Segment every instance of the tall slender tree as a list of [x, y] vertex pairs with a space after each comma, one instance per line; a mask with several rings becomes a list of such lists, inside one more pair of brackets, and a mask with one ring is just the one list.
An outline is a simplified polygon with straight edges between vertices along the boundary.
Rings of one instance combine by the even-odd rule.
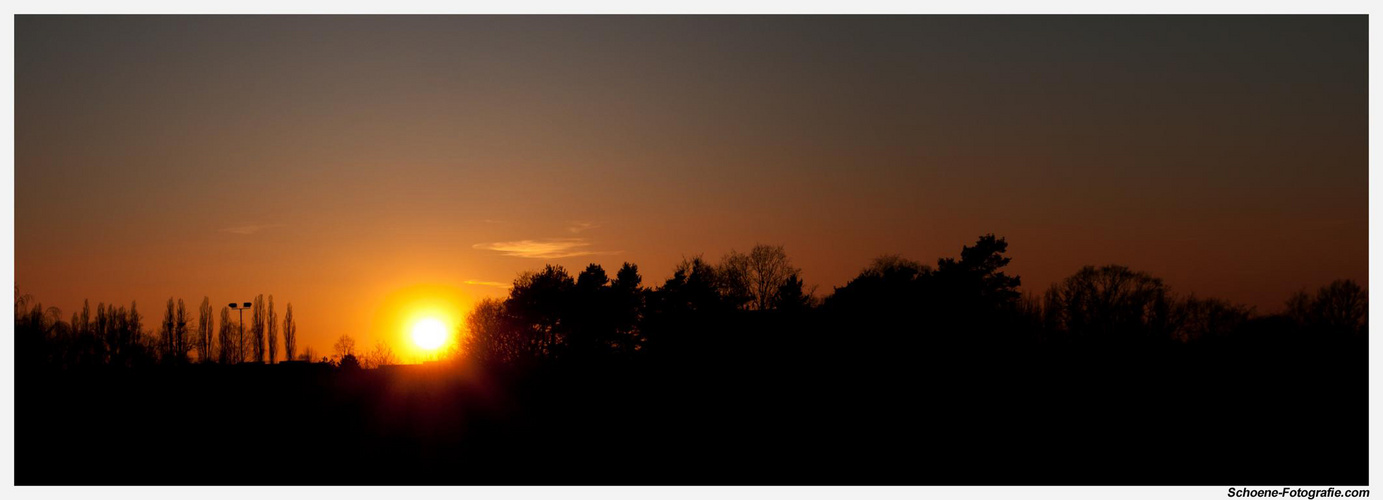
[[128, 315], [127, 326], [130, 336], [126, 347], [132, 351], [131, 355], [138, 351], [143, 351], [143, 341], [142, 318], [137, 309], [137, 302], [132, 300]]
[[273, 296], [269, 295], [268, 300], [266, 329], [268, 346], [269, 362], [271, 365], [277, 361], [278, 347], [276, 331], [277, 331], [276, 320], [276, 315], [274, 309]]
[[296, 326], [294, 322], [293, 311], [291, 303], [286, 304], [286, 310], [283, 322], [283, 331], [286, 359], [293, 360], [296, 353]]
[[232, 322], [229, 307], [222, 306], [221, 315], [221, 324], [219, 332], [220, 349], [219, 350], [219, 361], [223, 364], [230, 364], [236, 362], [236, 358], [235, 327]]
[[91, 312], [88, 299], [84, 299], [80, 319], [80, 325], [76, 328], [81, 335], [89, 335], [91, 327]]
[[95, 321], [94, 340], [93, 344], [96, 349], [95, 358], [99, 363], [107, 363], [109, 318], [105, 304], [102, 302], [98, 304]]
[[213, 358], [213, 348], [214, 340], [213, 336], [214, 324], [213, 311], [209, 301], [209, 297], [205, 297], [199, 307], [198, 334], [197, 343], [198, 357], [201, 362], [210, 362]]
[[265, 324], [264, 296], [261, 294], [256, 296], [253, 302], [251, 330], [253, 345], [253, 358], [254, 362], [261, 363], [265, 361]]
[[191, 349], [189, 330], [190, 318], [187, 314], [184, 301], [178, 298], [176, 308], [173, 333], [173, 344], [172, 361], [178, 363], [185, 362]]
[[[175, 312], [176, 305], [174, 299], [171, 297], [167, 300], [165, 312], [160, 331], [160, 349], [165, 361], [172, 361], [172, 354], [175, 350], [176, 321]], [[101, 323], [104, 316], [103, 311], [103, 307], [98, 305], [97, 324]]]

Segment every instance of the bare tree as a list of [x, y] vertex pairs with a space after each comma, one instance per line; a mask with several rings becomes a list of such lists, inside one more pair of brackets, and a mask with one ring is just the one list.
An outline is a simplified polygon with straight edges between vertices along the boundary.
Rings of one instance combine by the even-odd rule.
[[105, 339], [108, 362], [113, 365], [122, 364], [123, 348], [127, 330], [127, 320], [125, 308], [112, 305], [107, 308], [108, 328]]
[[355, 340], [348, 335], [342, 335], [333, 346], [334, 350], [339, 358], [354, 354]]
[[1172, 338], [1184, 342], [1215, 337], [1225, 337], [1238, 330], [1248, 320], [1252, 313], [1252, 308], [1235, 304], [1228, 301], [1211, 298], [1203, 299], [1192, 295], [1182, 299], [1178, 299], [1174, 301], [1170, 310], [1171, 316], [1170, 326]]
[[214, 329], [214, 322], [212, 306], [210, 305], [209, 298], [205, 296], [199, 308], [198, 333], [198, 344], [197, 348], [200, 362], [209, 362], [213, 359]]
[[84, 299], [80, 319], [80, 326], [74, 325], [79, 332], [84, 335], [91, 335], [91, 311], [89, 305], [89, 300]]
[[290, 360], [294, 359], [296, 348], [296, 326], [294, 322], [292, 305], [289, 302], [286, 306], [286, 310], [283, 322], [283, 329], [284, 343], [286, 358]]
[[1170, 333], [1171, 302], [1168, 289], [1159, 278], [1118, 265], [1110, 265], [1097, 268], [1089, 265], [1062, 281], [1054, 284], [1046, 291], [1044, 310], [1047, 326], [1075, 337], [1104, 337], [1117, 334], [1142, 336], [1146, 338], [1166, 338]]
[[1319, 289], [1314, 296], [1303, 291], [1293, 296], [1288, 302], [1288, 315], [1302, 325], [1331, 332], [1357, 334], [1367, 332], [1367, 293], [1356, 283], [1351, 280], [1338, 280]]
[[229, 364], [237, 362], [235, 336], [235, 326], [232, 322], [230, 311], [228, 307], [223, 306], [221, 313], [221, 324], [219, 332], [220, 349], [219, 350], [219, 361], [223, 364]]
[[106, 353], [108, 346], [107, 339], [108, 321], [105, 304], [98, 302], [94, 324], [95, 329], [93, 335], [96, 341], [97, 353], [96, 358], [102, 363], [107, 362]]
[[187, 313], [183, 299], [177, 299], [174, 335], [174, 360], [180, 362], [185, 362], [191, 349], [190, 340], [190, 318]]
[[[189, 319], [187, 315], [184, 302], [180, 299], [175, 302], [173, 298], [168, 299], [161, 331], [161, 345], [165, 362], [180, 363], [186, 361], [189, 350]], [[108, 336], [114, 325], [111, 320], [115, 311], [113, 307], [107, 310], [102, 303], [98, 308], [97, 323], [103, 337]]]
[[365, 368], [378, 368], [384, 366], [395, 364], [397, 362], [394, 354], [392, 350], [387, 344], [382, 341], [377, 341], [372, 351], [365, 356]]
[[254, 362], [261, 363], [265, 361], [265, 315], [263, 295], [261, 294], [256, 296], [253, 302], [251, 327], [253, 346], [253, 358]]
[[277, 337], [276, 315], [274, 311], [273, 302], [273, 296], [269, 295], [268, 300], [266, 329], [268, 346], [269, 362], [271, 365], [277, 361], [278, 348]]
[[[165, 358], [171, 360], [171, 354], [175, 349], [176, 320], [175, 315], [175, 300], [171, 297], [167, 300], [164, 318], [161, 325], [160, 334], [161, 351]], [[104, 323], [104, 308], [103, 304], [98, 304], [96, 320], [98, 330], [102, 330], [102, 323]]]
[[94, 337], [97, 352], [95, 357], [100, 363], [104, 363], [108, 361], [107, 357], [108, 343], [109, 319], [105, 304], [103, 303], [98, 303], [95, 325]]
[[26, 312], [29, 303], [36, 299], [32, 295], [19, 293], [19, 288], [17, 284], [15, 287], [15, 312], [16, 318], [21, 318]]
[[135, 354], [135, 352], [141, 349], [141, 345], [143, 341], [142, 321], [142, 317], [138, 311], [136, 302], [132, 300], [126, 323], [126, 327], [129, 333], [124, 346], [129, 352], [130, 356], [126, 356], [127, 359]]
[[800, 275], [801, 270], [792, 266], [783, 246], [758, 244], [747, 255], [732, 251], [723, 258], [719, 271], [724, 281], [722, 285], [727, 295], [742, 303], [744, 308], [754, 310], [766, 310], [774, 308], [779, 302], [778, 298], [780, 291], [793, 278]]

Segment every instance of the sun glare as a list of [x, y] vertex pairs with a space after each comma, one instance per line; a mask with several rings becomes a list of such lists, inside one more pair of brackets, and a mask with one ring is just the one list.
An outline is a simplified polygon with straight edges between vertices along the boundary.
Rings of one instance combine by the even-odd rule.
[[393, 290], [380, 301], [376, 309], [370, 332], [371, 337], [393, 344], [402, 363], [423, 363], [443, 359], [454, 353], [453, 349], [459, 346], [464, 335], [464, 319], [474, 300], [463, 291], [449, 285], [431, 284], [419, 284]]
[[434, 350], [440, 348], [447, 341], [447, 329], [445, 325], [442, 321], [435, 318], [425, 318], [415, 323], [412, 329], [412, 337], [415, 344], [419, 347], [426, 350]]

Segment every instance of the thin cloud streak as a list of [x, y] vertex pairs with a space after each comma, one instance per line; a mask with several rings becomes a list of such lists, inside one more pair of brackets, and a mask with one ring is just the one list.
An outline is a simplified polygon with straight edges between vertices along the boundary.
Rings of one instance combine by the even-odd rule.
[[568, 227], [568, 231], [574, 234], [577, 234], [589, 230], [601, 227], [600, 225], [588, 222], [574, 222]]
[[622, 251], [597, 251], [585, 249], [591, 245], [585, 238], [566, 238], [564, 239], [529, 240], [488, 243], [481, 243], [473, 245], [475, 249], [495, 251], [507, 256], [524, 258], [553, 259], [592, 255], [614, 255]]
[[462, 283], [468, 285], [494, 287], [504, 289], [508, 289], [513, 288], [511, 284], [499, 282], [476, 280], [467, 280]]
[[251, 225], [223, 228], [218, 231], [242, 235], [247, 235], [254, 234], [262, 230], [271, 228], [282, 227], [286, 224], [261, 224], [259, 225]]

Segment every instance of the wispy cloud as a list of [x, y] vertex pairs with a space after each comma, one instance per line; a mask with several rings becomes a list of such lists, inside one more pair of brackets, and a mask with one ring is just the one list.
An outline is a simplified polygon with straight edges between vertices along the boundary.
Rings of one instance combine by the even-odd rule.
[[561, 239], [529, 240], [474, 244], [473, 248], [477, 249], [495, 251], [507, 256], [527, 258], [552, 259], [591, 255], [609, 255], [621, 253], [618, 251], [598, 251], [586, 249], [592, 244], [584, 238], [563, 238]]
[[568, 229], [569, 232], [576, 234], [592, 229], [601, 227], [600, 225], [589, 222], [578, 221], [572, 222]]
[[265, 229], [280, 227], [284, 227], [284, 224], [259, 224], [257, 225], [250, 225], [222, 228], [220, 231], [234, 234], [245, 235], [253, 234]]
[[463, 283], [467, 285], [482, 286], [494, 287], [498, 288], [507, 289], [513, 288], [511, 284], [499, 282], [475, 280], [467, 280]]

